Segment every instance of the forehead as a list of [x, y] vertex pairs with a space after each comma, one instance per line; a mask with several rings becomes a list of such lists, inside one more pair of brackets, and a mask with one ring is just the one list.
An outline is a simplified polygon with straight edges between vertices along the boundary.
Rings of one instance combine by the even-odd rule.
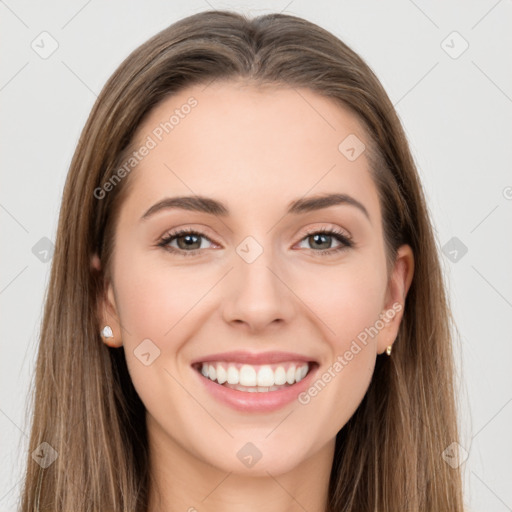
[[187, 88], [163, 101], [152, 110], [138, 129], [132, 145], [135, 151], [147, 147], [129, 178], [132, 182], [127, 200], [135, 214], [142, 215], [143, 209], [166, 196], [197, 195], [215, 197], [241, 213], [260, 213], [281, 210], [293, 200], [303, 196], [336, 192], [349, 194], [364, 204], [374, 220], [380, 217], [377, 192], [369, 171], [369, 164], [363, 144], [369, 145], [358, 118], [350, 110], [308, 89], [282, 86], [256, 86], [233, 82], [217, 82], [207, 86], [199, 85]]

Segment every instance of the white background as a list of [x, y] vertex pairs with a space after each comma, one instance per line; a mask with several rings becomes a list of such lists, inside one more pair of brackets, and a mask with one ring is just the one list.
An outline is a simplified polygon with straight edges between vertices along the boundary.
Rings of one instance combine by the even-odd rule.
[[[0, 377], [0, 512], [15, 512], [29, 431], [25, 413], [26, 397], [34, 369], [40, 323], [50, 265], [36, 257], [31, 249], [44, 236], [54, 241], [63, 185], [78, 137], [99, 91], [118, 65], [134, 48], [179, 18], [211, 8], [236, 10], [251, 15], [281, 11], [311, 20], [337, 35], [367, 61], [384, 85], [404, 125], [424, 185], [440, 248], [456, 236], [469, 250], [455, 262], [441, 252], [453, 309], [462, 338], [456, 346], [461, 394], [459, 401], [464, 448], [470, 453], [464, 465], [467, 510], [494, 512], [512, 511], [512, 347], [510, 329], [512, 314], [512, 67], [512, 1], [504, 0], [454, 2], [398, 1], [231, 1], [122, 1], [78, 0], [40, 3], [10, 0], [0, 1], [0, 40], [1, 162], [0, 217], [2, 230], [0, 287], [1, 327]], [[31, 46], [40, 44], [42, 31], [47, 31], [58, 44], [57, 50], [44, 60]], [[470, 45], [464, 53], [453, 59], [464, 47], [464, 40]]]

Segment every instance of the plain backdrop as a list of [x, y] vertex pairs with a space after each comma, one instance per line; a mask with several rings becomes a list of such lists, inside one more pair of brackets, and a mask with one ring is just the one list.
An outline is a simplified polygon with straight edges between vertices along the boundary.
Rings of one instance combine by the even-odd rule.
[[382, 81], [403, 123], [424, 185], [436, 233], [456, 322], [461, 335], [456, 345], [462, 446], [469, 455], [464, 464], [466, 502], [470, 511], [503, 512], [512, 510], [512, 339], [509, 328], [512, 317], [512, 65], [512, 1], [506, 0], [451, 2], [402, 1], [230, 1], [124, 1], [76, 0], [38, 3], [19, 0], [0, 1], [0, 95], [2, 118], [0, 126], [1, 162], [0, 218], [2, 231], [0, 288], [1, 326], [0, 379], [0, 512], [15, 512], [25, 460], [29, 429], [25, 412], [28, 389], [34, 370], [40, 324], [63, 185], [81, 131], [98, 93], [122, 60], [149, 37], [180, 18], [209, 9], [230, 9], [252, 15], [278, 11], [301, 16], [333, 32], [362, 56]]

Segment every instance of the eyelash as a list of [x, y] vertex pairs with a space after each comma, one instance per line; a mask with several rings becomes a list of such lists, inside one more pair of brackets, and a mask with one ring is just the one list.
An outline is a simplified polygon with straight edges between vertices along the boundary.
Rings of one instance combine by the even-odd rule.
[[[353, 247], [354, 243], [351, 238], [336, 229], [321, 228], [313, 230], [307, 232], [300, 242], [309, 237], [316, 234], [322, 234], [331, 236], [342, 244], [340, 247], [323, 250], [311, 250], [321, 256], [328, 256], [336, 254], [342, 251]], [[211, 241], [206, 235], [194, 230], [182, 229], [169, 233], [161, 239], [157, 245], [172, 253], [173, 253], [185, 256], [193, 256], [203, 249], [195, 249], [188, 251], [186, 251], [169, 246], [168, 244], [175, 239], [185, 235], [195, 235]]]

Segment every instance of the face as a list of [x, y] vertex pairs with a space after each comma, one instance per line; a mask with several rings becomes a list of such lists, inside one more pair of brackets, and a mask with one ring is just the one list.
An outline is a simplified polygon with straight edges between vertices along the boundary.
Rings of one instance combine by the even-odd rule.
[[371, 178], [365, 150], [357, 157], [366, 139], [355, 115], [307, 89], [263, 88], [227, 82], [188, 88], [160, 103], [140, 125], [134, 146], [139, 149], [140, 162], [126, 178], [134, 182], [122, 207], [116, 230], [111, 279], [100, 310], [102, 322], [113, 327], [114, 338], [105, 341], [112, 346], [123, 345], [132, 381], [147, 410], [147, 424], [152, 446], [161, 453], [176, 454], [231, 472], [259, 475], [284, 473], [320, 453], [332, 453], [335, 437], [355, 411], [368, 389], [376, 359], [396, 337], [406, 293], [412, 278], [412, 255], [409, 246], [401, 246], [393, 271], [388, 275], [377, 189]]

